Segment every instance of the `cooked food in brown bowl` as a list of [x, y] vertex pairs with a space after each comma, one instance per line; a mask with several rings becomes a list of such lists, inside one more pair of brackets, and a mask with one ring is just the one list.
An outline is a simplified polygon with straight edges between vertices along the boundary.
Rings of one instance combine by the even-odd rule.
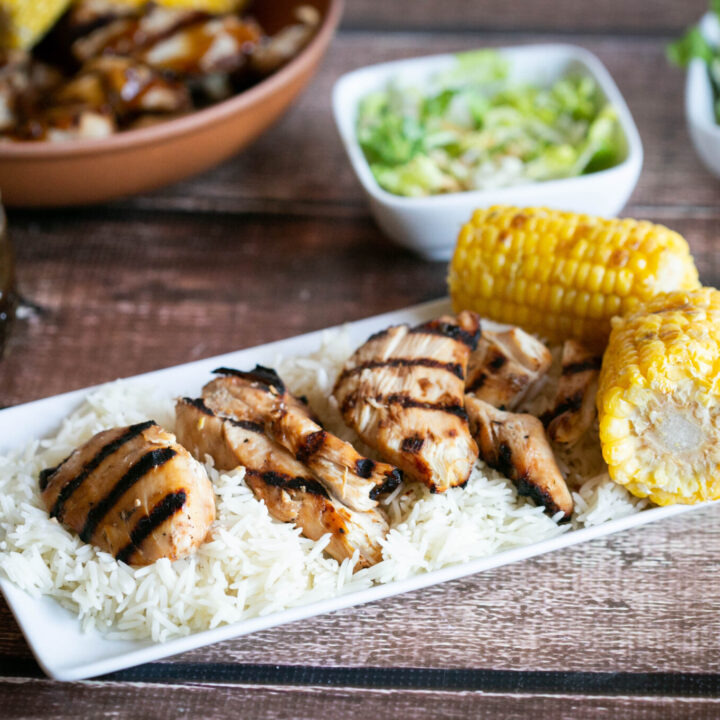
[[309, 81], [330, 41], [341, 14], [342, 0], [258, 0], [242, 13], [213, 14], [151, 5], [130, 6], [105, 0], [83, 0], [72, 7], [34, 51], [6, 50], [0, 70], [0, 190], [7, 206], [53, 206], [92, 203], [155, 188], [209, 168], [239, 150], [272, 124]]

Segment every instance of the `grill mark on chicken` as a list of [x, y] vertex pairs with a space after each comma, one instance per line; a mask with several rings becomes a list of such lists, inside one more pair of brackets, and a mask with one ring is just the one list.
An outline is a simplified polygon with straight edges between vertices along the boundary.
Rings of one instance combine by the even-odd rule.
[[158, 503], [152, 509], [150, 513], [139, 520], [131, 533], [130, 540], [116, 555], [116, 560], [127, 563], [135, 552], [140, 549], [144, 541], [159, 527], [183, 508], [187, 499], [187, 494], [183, 489], [168, 494]]
[[438, 319], [420, 325], [410, 329], [409, 333], [423, 333], [434, 334], [444, 336], [462, 343], [471, 350], [475, 349], [481, 334], [479, 326], [476, 332], [469, 332], [456, 324], [442, 319]]
[[296, 452], [296, 459], [303, 463], [307, 463], [313, 455], [319, 452], [325, 443], [327, 438], [327, 433], [323, 430], [319, 430], [305, 435], [301, 441], [298, 449]]
[[173, 448], [165, 447], [147, 452], [135, 463], [129, 469], [115, 484], [102, 500], [89, 510], [83, 527], [79, 534], [80, 538], [85, 542], [89, 542], [103, 518], [129, 489], [151, 471], [169, 461], [177, 455], [177, 451]]
[[[560, 509], [555, 502], [552, 496], [548, 491], [534, 483], [528, 476], [523, 475], [514, 483], [517, 489], [518, 495], [529, 498], [538, 505], [546, 508], [550, 514], [555, 514]], [[566, 516], [559, 521], [563, 523], [569, 522], [570, 518]]]
[[253, 371], [242, 371], [232, 368], [222, 367], [214, 370], [213, 374], [236, 376], [237, 377], [259, 383], [265, 386], [269, 389], [275, 388], [279, 394], [283, 394], [286, 390], [284, 383], [274, 369], [265, 367], [257, 364]]
[[214, 416], [224, 420], [226, 420], [237, 427], [256, 433], [263, 434], [264, 432], [264, 426], [261, 424], [253, 421], [245, 420], [239, 420], [232, 418], [227, 418], [213, 413]]
[[445, 363], [429, 358], [391, 358], [384, 360], [375, 360], [366, 362], [350, 368], [345, 368], [338, 377], [338, 383], [348, 377], [361, 373], [366, 370], [371, 370], [386, 367], [423, 367], [441, 369], [446, 370], [462, 380], [464, 376], [463, 366], [458, 363]]
[[474, 381], [469, 384], [465, 389], [469, 392], [473, 392], [482, 388], [487, 380], [487, 375], [484, 373], [480, 373], [475, 379]]
[[419, 436], [411, 436], [403, 439], [401, 447], [404, 452], [413, 453], [413, 454], [418, 453], [421, 449], [424, 443], [424, 438]]
[[542, 414], [541, 419], [543, 423], [546, 427], [557, 417], [569, 411], [574, 412], [578, 411], [582, 406], [584, 398], [584, 391], [579, 391], [572, 396], [566, 399], [551, 410], [549, 410]]
[[326, 498], [329, 498], [328, 491], [316, 480], [310, 478], [299, 476], [293, 477], [285, 473], [274, 471], [269, 471], [263, 472], [250, 468], [246, 469], [247, 474], [256, 477], [269, 485], [286, 489], [293, 489], [298, 490]]
[[505, 356], [498, 353], [499, 354], [494, 355], [488, 364], [491, 369], [496, 371], [500, 369], [505, 365], [508, 360]]
[[191, 405], [206, 415], [212, 416], [215, 414], [207, 406], [204, 402], [202, 398], [195, 398], [183, 397], [182, 401]]
[[370, 459], [366, 458], [359, 458], [355, 464], [355, 470], [357, 475], [362, 478], [366, 479], [370, 478], [375, 468], [375, 462]]
[[467, 421], [467, 413], [462, 405], [451, 403], [449, 404], [425, 402], [416, 400], [405, 394], [393, 394], [385, 397], [379, 396], [375, 398], [377, 402], [399, 405], [404, 408], [415, 408], [443, 412], [456, 416]]
[[602, 365], [602, 357], [594, 357], [582, 362], [572, 363], [562, 367], [562, 375], [566, 376], [584, 372], [588, 370], [600, 370]]
[[376, 500], [381, 494], [390, 493], [398, 487], [402, 481], [403, 477], [402, 471], [398, 469], [394, 469], [385, 473], [385, 480], [370, 491], [369, 496], [372, 500]]
[[[49, 513], [51, 517], [56, 517], [62, 522], [64, 506], [74, 492], [78, 489], [91, 473], [99, 467], [102, 462], [116, 452], [124, 445], [157, 423], [151, 420], [129, 426], [126, 432], [100, 449], [93, 458], [84, 465], [80, 473], [66, 483], [61, 490], [54, 504]], [[43, 491], [46, 487], [51, 477], [64, 463], [68, 458], [55, 468], [50, 474], [44, 475], [47, 471], [40, 474], [40, 486]]]

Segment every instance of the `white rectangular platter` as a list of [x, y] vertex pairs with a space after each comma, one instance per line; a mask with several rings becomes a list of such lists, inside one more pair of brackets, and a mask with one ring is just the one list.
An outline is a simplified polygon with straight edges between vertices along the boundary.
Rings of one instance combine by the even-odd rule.
[[[166, 642], [110, 640], [95, 632], [82, 633], [77, 617], [49, 598], [33, 598], [4, 578], [0, 578], [0, 587], [39, 664], [48, 675], [59, 680], [76, 680], [108, 673], [286, 623], [412, 591], [570, 546], [702, 507], [701, 505], [654, 508], [597, 526], [568, 532], [557, 537], [476, 560], [345, 595], [197, 633]], [[319, 348], [323, 330], [268, 344], [138, 376], [132, 379], [152, 382], [158, 389], [174, 396], [198, 394], [211, 371], [219, 366], [250, 367], [257, 363], [270, 365], [279, 353], [285, 356], [309, 354]], [[79, 405], [88, 392], [88, 388], [0, 411], [0, 454], [55, 431], [63, 419]], [[406, 323], [414, 324], [430, 319], [450, 310], [449, 300], [439, 300], [356, 322], [347, 326], [352, 346], [359, 345], [372, 333], [393, 324]]]

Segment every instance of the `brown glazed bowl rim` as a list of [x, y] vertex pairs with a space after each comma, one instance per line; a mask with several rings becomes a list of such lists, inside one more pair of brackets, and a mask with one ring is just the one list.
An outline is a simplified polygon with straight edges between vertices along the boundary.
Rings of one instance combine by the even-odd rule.
[[284, 85], [287, 78], [295, 74], [299, 68], [309, 62], [316, 48], [329, 41], [339, 22], [342, 14], [343, 0], [328, 0], [328, 6], [319, 29], [308, 45], [286, 65], [262, 81], [230, 98], [209, 107], [192, 112], [186, 116], [162, 122], [150, 127], [118, 132], [106, 138], [74, 140], [59, 142], [39, 141], [0, 143], [0, 159], [40, 159], [59, 158], [118, 151], [169, 140], [190, 133], [199, 128], [208, 126], [234, 115], [240, 110], [257, 103]]

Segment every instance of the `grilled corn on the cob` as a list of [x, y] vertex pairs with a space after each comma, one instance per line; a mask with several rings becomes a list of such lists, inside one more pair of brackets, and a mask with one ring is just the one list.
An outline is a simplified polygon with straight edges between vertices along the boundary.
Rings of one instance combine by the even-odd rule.
[[638, 497], [649, 497], [658, 504], [691, 503], [720, 497], [720, 291], [709, 287], [690, 292], [674, 292], [653, 299], [628, 316], [616, 319], [604, 357], [597, 400], [602, 450], [612, 478]]
[[45, 34], [70, 4], [72, 0], [0, 0], [0, 48], [29, 48]]
[[449, 287], [455, 310], [470, 309], [495, 320], [521, 326], [552, 341], [560, 341], [573, 337], [597, 349], [604, 346], [610, 330], [610, 318], [631, 310], [639, 303], [661, 292], [699, 287], [697, 272], [686, 242], [680, 235], [662, 226], [630, 219], [606, 219], [540, 208], [525, 208], [499, 206], [476, 211], [470, 222], [462, 228], [449, 272]]

